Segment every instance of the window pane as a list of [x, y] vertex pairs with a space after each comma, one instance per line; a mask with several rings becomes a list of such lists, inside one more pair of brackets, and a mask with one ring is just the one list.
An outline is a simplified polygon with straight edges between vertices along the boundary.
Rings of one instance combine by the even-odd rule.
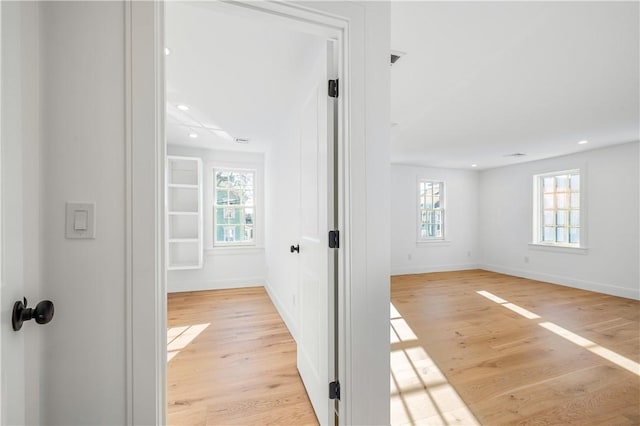
[[424, 207], [427, 209], [432, 209], [433, 207], [432, 197], [429, 195], [430, 196], [426, 196], [425, 205]]
[[254, 218], [253, 213], [253, 209], [251, 208], [245, 208], [244, 211], [244, 223], [247, 224], [253, 224]]
[[249, 189], [244, 189], [241, 194], [242, 196], [241, 200], [241, 204], [245, 205], [246, 206], [253, 206], [254, 204], [254, 196], [253, 191]]
[[253, 234], [253, 227], [251, 226], [244, 226], [244, 230], [243, 239], [245, 241], [252, 241], [254, 237]]
[[554, 225], [554, 212], [553, 210], [549, 211], [550, 210], [545, 210], [543, 216], [543, 225], [547, 226], [548, 225]]
[[553, 194], [545, 194], [544, 197], [544, 209], [553, 209], [554, 207], [554, 198]]
[[543, 178], [543, 192], [547, 193], [552, 192], [555, 190], [554, 179], [553, 177], [547, 177]]
[[228, 198], [229, 200], [229, 195], [227, 190], [217, 190], [216, 193], [216, 204], [221, 205], [227, 204]]
[[576, 210], [572, 210], [570, 213], [570, 222], [569, 222], [571, 226], [579, 226], [580, 224], [580, 211]]
[[432, 183], [428, 182], [426, 183], [425, 184], [425, 194], [430, 197], [431, 196], [433, 195], [433, 187]]
[[556, 241], [560, 243], [564, 243], [568, 242], [568, 235], [567, 228], [561, 227], [557, 227], [556, 230]]
[[580, 194], [578, 193], [571, 193], [571, 198], [570, 196], [571, 202], [571, 208], [572, 208], [576, 209], [580, 207]]
[[434, 195], [433, 200], [433, 208], [437, 208], [436, 209], [441, 207], [440, 204], [440, 200], [439, 195]]
[[558, 193], [557, 195], [556, 193], [556, 208], [560, 209], [564, 209], [569, 207], [568, 206], [567, 194], [562, 193]]
[[442, 222], [442, 211], [435, 211], [434, 218], [434, 223], [440, 224], [441, 226]]
[[226, 188], [230, 187], [231, 183], [230, 178], [230, 172], [217, 172], [216, 175], [216, 186], [220, 188]]
[[230, 242], [236, 242], [236, 226], [230, 225], [217, 225], [216, 239], [217, 241]]
[[572, 243], [578, 243], [581, 241], [579, 240], [580, 234], [580, 230], [579, 228], [575, 228], [571, 227], [569, 231], [569, 242]]
[[571, 179], [570, 184], [572, 192], [573, 191], [579, 191], [580, 187], [580, 176], [578, 175], [571, 175]]
[[565, 211], [557, 211], [556, 216], [556, 225], [567, 225], [568, 223], [568, 211], [564, 210]]
[[563, 175], [561, 176], [557, 176], [556, 179], [557, 192], [564, 192], [568, 191], [569, 187], [569, 176]]
[[553, 227], [544, 227], [543, 236], [543, 241], [547, 242], [551, 242], [555, 241], [555, 228]]

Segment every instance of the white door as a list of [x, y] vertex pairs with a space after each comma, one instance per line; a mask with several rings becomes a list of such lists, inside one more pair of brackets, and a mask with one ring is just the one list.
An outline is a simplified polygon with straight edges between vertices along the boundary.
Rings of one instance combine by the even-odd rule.
[[300, 298], [299, 311], [299, 331], [297, 365], [320, 424], [325, 425], [334, 423], [332, 408], [334, 404], [329, 398], [329, 382], [334, 381], [334, 325], [333, 312], [334, 294], [333, 249], [328, 248], [328, 232], [332, 228], [334, 220], [333, 178], [334, 174], [333, 147], [333, 130], [328, 128], [333, 121], [329, 108], [333, 108], [333, 103], [328, 96], [328, 80], [329, 44], [320, 61], [317, 86], [305, 104], [302, 112], [300, 142], [300, 231], [299, 248], [300, 262], [298, 292]]
[[35, 78], [34, 70], [29, 68], [29, 57], [30, 37], [26, 32], [27, 13], [33, 13], [33, 7], [15, 2], [1, 2], [0, 7], [1, 60], [0, 67], [0, 137], [0, 220], [1, 224], [0, 235], [0, 304], [0, 361], [1, 379], [0, 400], [1, 424], [26, 424], [25, 396], [25, 359], [29, 360], [31, 356], [25, 344], [25, 332], [16, 332], [12, 329], [11, 318], [14, 302], [23, 299], [25, 275], [33, 273], [27, 270], [30, 260], [25, 258], [25, 233], [29, 231], [25, 227], [25, 217], [32, 218], [31, 212], [24, 212], [24, 203], [28, 201], [31, 177], [26, 173], [23, 157], [28, 146], [27, 139], [33, 136], [34, 122], [29, 122], [29, 110], [32, 106], [32, 88]]

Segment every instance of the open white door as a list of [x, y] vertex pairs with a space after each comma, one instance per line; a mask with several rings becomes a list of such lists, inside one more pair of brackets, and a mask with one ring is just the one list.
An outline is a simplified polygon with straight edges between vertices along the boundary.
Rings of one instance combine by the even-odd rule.
[[24, 207], [30, 187], [26, 180], [31, 178], [25, 170], [24, 156], [28, 145], [27, 139], [33, 136], [33, 128], [38, 125], [34, 121], [29, 122], [29, 114], [33, 106], [33, 85], [35, 81], [34, 66], [28, 62], [34, 52], [29, 51], [34, 35], [28, 35], [34, 29], [29, 27], [29, 15], [34, 13], [34, 5], [20, 2], [1, 2], [0, 7], [0, 46], [2, 52], [0, 62], [0, 168], [0, 221], [1, 225], [0, 238], [0, 301], [1, 305], [0, 334], [1, 356], [0, 360], [1, 380], [0, 400], [1, 424], [23, 424], [27, 423], [25, 403], [25, 360], [31, 357], [25, 346], [25, 332], [13, 332], [11, 318], [14, 303], [24, 297], [25, 267], [30, 262], [25, 257], [25, 217], [32, 217], [31, 212], [25, 212]]
[[331, 59], [329, 42], [320, 62], [317, 85], [304, 106], [301, 119], [300, 150], [300, 234], [299, 311], [299, 338], [297, 344], [297, 366], [319, 421], [323, 425], [333, 424], [333, 402], [329, 398], [329, 383], [334, 380], [335, 355], [334, 332], [334, 271], [333, 250], [328, 245], [328, 233], [334, 225], [334, 189], [333, 130], [329, 128], [333, 121], [333, 103], [328, 96], [328, 71]]

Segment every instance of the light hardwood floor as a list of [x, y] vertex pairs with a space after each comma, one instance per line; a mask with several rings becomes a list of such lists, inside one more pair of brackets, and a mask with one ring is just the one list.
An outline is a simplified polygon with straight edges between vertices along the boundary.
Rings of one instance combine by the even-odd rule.
[[392, 424], [478, 424], [489, 425], [514, 424], [640, 425], [640, 302], [478, 270], [392, 277], [391, 361]]
[[207, 291], [168, 294], [168, 423], [172, 425], [259, 425], [274, 424], [289, 425], [318, 424], [296, 367], [296, 345], [264, 289], [260, 287], [243, 289]]

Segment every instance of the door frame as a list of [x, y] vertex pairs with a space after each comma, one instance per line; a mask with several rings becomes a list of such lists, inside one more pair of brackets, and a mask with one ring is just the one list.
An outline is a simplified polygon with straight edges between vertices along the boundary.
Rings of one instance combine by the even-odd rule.
[[[167, 403], [166, 398], [166, 332], [167, 314], [164, 217], [165, 140], [164, 63], [164, 6], [162, 1], [145, 2], [128, 0], [125, 4], [126, 158], [126, 243], [125, 247], [126, 269], [126, 424], [166, 424]], [[351, 238], [350, 170], [352, 166], [350, 104], [351, 95], [350, 64], [350, 18], [317, 10], [300, 3], [227, 1], [219, 6], [234, 6], [234, 12], [255, 16], [268, 21], [285, 22], [301, 30], [336, 40], [339, 51], [338, 64], [340, 87], [338, 126], [338, 228], [341, 232], [338, 260], [338, 330], [341, 397], [339, 403], [340, 425], [351, 424], [350, 374], [351, 334], [350, 302], [352, 269], [350, 252]]]

